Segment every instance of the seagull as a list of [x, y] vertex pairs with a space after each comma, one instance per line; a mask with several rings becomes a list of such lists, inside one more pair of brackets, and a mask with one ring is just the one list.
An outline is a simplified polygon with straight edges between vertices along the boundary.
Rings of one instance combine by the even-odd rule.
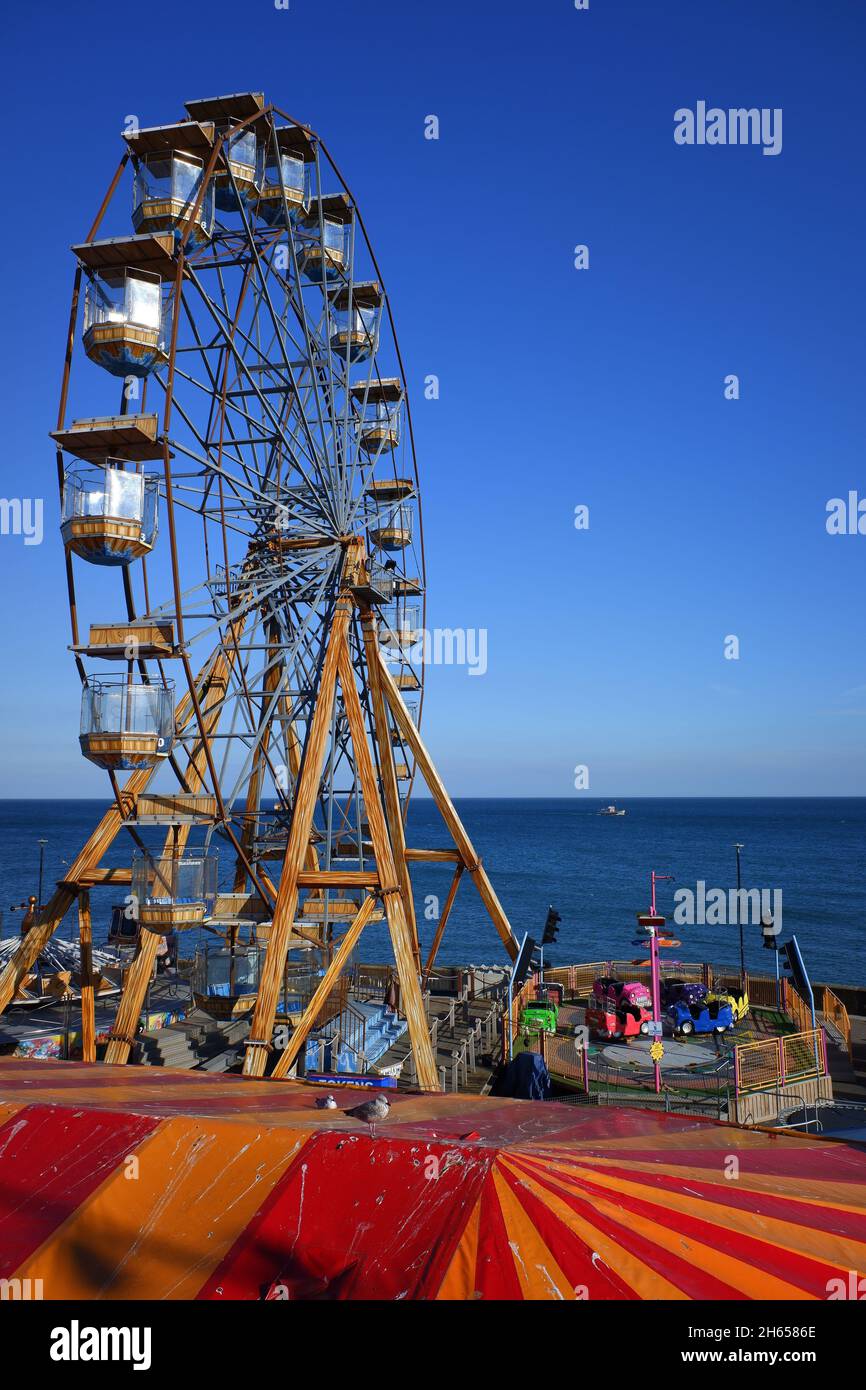
[[387, 1118], [390, 1108], [390, 1103], [386, 1095], [380, 1094], [374, 1099], [363, 1103], [346, 1111], [347, 1115], [369, 1124], [371, 1137], [375, 1139], [375, 1128], [376, 1124], [383, 1121]]
[[332, 1094], [325, 1095], [327, 1096], [317, 1098], [315, 1103], [317, 1108], [332, 1110], [338, 1108], [337, 1103]]

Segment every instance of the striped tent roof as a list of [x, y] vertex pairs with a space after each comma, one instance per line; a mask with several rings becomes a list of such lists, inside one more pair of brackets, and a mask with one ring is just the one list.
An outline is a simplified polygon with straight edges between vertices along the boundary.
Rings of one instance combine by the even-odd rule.
[[825, 1299], [831, 1280], [866, 1274], [866, 1152], [848, 1145], [641, 1111], [454, 1096], [394, 1093], [391, 1114], [375, 1135], [341, 1111], [360, 1100], [356, 1087], [333, 1091], [342, 1110], [318, 1111], [314, 1086], [132, 1068], [4, 1059], [0, 1061], [0, 1278], [41, 1279], [44, 1298], [689, 1299]]

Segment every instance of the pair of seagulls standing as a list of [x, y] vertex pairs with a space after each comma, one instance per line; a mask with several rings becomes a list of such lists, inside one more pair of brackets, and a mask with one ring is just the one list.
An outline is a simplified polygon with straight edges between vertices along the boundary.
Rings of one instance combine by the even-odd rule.
[[[381, 1093], [373, 1099], [346, 1110], [346, 1115], [369, 1125], [371, 1138], [375, 1138], [375, 1126], [386, 1119], [390, 1110], [390, 1102], [385, 1094]], [[316, 1103], [317, 1108], [332, 1110], [340, 1108], [332, 1094], [317, 1098]]]

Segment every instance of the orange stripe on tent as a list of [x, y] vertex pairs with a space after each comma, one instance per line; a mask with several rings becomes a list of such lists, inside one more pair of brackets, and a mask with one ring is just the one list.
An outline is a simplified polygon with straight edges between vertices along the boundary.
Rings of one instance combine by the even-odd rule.
[[[613, 1186], [610, 1201], [592, 1180], [595, 1175], [587, 1174], [586, 1179], [569, 1184], [557, 1181], [557, 1175], [548, 1170], [544, 1179], [567, 1190], [581, 1192], [591, 1200], [600, 1218], [626, 1223], [629, 1229], [643, 1236], [661, 1250], [677, 1252], [687, 1257], [696, 1267], [712, 1271], [713, 1276], [747, 1299], [807, 1299], [815, 1296], [798, 1285], [772, 1274], [758, 1264], [730, 1255], [722, 1248], [725, 1243], [725, 1223], [720, 1223], [718, 1241], [710, 1244], [695, 1233], [707, 1224], [694, 1214], [694, 1232], [687, 1225], [671, 1220], [670, 1213], [678, 1208], [672, 1200], [659, 1206], [659, 1219], [640, 1213], [641, 1205], [655, 1210], [657, 1204], [636, 1200], [643, 1196], [643, 1190], [624, 1182]], [[760, 1257], [761, 1246], [768, 1245], [758, 1237], [753, 1242], [756, 1256]], [[630, 1193], [633, 1188], [632, 1200], [625, 1200]], [[733, 1234], [728, 1227], [728, 1242]]]
[[480, 1197], [469, 1215], [463, 1234], [436, 1295], [436, 1300], [472, 1300], [475, 1296], [476, 1271], [478, 1254], [481, 1202]]
[[[6, 1103], [0, 1105], [0, 1128], [4, 1125], [6, 1121], [19, 1112], [23, 1107], [23, 1103]], [[2, 1158], [2, 1149], [0, 1149], [0, 1158]]]
[[[587, 1283], [589, 1298], [612, 1297], [610, 1290], [599, 1294], [597, 1281], [617, 1290], [613, 1297], [619, 1297], [620, 1283], [636, 1298], [668, 1298], [678, 1300], [704, 1296], [684, 1289], [679, 1281], [681, 1261], [677, 1257], [671, 1258], [617, 1220], [604, 1220], [592, 1202], [559, 1184], [548, 1183], [532, 1176], [530, 1169], [524, 1168], [523, 1155], [514, 1155], [513, 1161], [503, 1159], [503, 1168], [513, 1169], [518, 1181], [580, 1241], [588, 1252], [588, 1261], [584, 1269], [570, 1270], [573, 1274], [582, 1273], [582, 1279], [574, 1278], [574, 1283]], [[722, 1297], [717, 1280], [713, 1280], [713, 1289], [707, 1297]]]
[[[0, 1182], [0, 1276], [8, 1277], [38, 1250], [123, 1162], [124, 1157], [151, 1133], [159, 1122], [145, 1117], [31, 1104], [15, 1112], [0, 1131], [0, 1158], [3, 1167]], [[36, 1278], [42, 1277], [42, 1270], [36, 1270]]]
[[[635, 1255], [617, 1238], [621, 1223], [604, 1221], [590, 1202], [583, 1201], [583, 1215], [554, 1189], [569, 1191], [563, 1184], [545, 1184], [534, 1178], [524, 1165], [524, 1155], [515, 1155], [513, 1160], [501, 1160], [503, 1167], [512, 1170], [534, 1195], [559, 1218], [563, 1225], [580, 1238], [589, 1250], [591, 1267], [604, 1279], [610, 1273], [629, 1288], [641, 1299], [660, 1299], [685, 1300], [690, 1296], [664, 1275]], [[590, 1285], [590, 1298], [594, 1293]]]
[[683, 1169], [667, 1167], [663, 1173], [648, 1165], [621, 1166], [605, 1164], [599, 1171], [613, 1178], [631, 1180], [641, 1177], [649, 1187], [659, 1192], [682, 1191], [687, 1185], [691, 1195], [722, 1205], [749, 1211], [754, 1217], [773, 1216], [827, 1233], [843, 1232], [851, 1238], [866, 1242], [866, 1188], [863, 1203], [856, 1206], [850, 1202], [828, 1200], [832, 1195], [853, 1197], [851, 1188], [838, 1184], [809, 1184], [817, 1195], [810, 1197], [803, 1196], [802, 1185], [793, 1179], [763, 1178], [749, 1172], [747, 1164], [741, 1164], [737, 1179], [712, 1178], [703, 1170]]
[[516, 1271], [525, 1300], [554, 1299], [574, 1302], [576, 1295], [574, 1289], [558, 1264], [556, 1257], [542, 1238], [519, 1201], [519, 1195], [508, 1186], [503, 1177], [494, 1167], [493, 1178], [505, 1222]]
[[20, 1277], [42, 1277], [46, 1297], [53, 1299], [121, 1298], [186, 1299], [193, 1297], [254, 1214], [258, 1206], [309, 1134], [288, 1129], [262, 1132], [255, 1127], [211, 1125], [207, 1120], [168, 1119], [133, 1152], [137, 1163], [112, 1176], [18, 1271]]
[[[656, 1209], [669, 1215], [673, 1212], [750, 1240], [759, 1241], [781, 1252], [815, 1261], [830, 1272], [837, 1263], [843, 1269], [866, 1270], [866, 1242], [837, 1235], [829, 1237], [825, 1231], [732, 1206], [726, 1206], [690, 1193], [656, 1189], [645, 1184], [606, 1174], [587, 1172], [584, 1178], [596, 1188], [608, 1190], [619, 1198], [632, 1197], [641, 1201], [649, 1209]], [[792, 1297], [781, 1292], [774, 1295], [768, 1291], [763, 1297]], [[764, 1270], [761, 1276], [768, 1281], [773, 1277]], [[779, 1281], [782, 1288], [789, 1286]]]
[[[635, 1300], [637, 1295], [616, 1273], [598, 1259], [597, 1255], [559, 1215], [520, 1178], [513, 1174], [504, 1163], [500, 1169], [519, 1196], [520, 1203], [549, 1248], [557, 1252], [557, 1260], [578, 1300], [607, 1301]], [[677, 1273], [678, 1262], [671, 1260], [672, 1272]], [[577, 1213], [579, 1205], [572, 1203], [572, 1209]], [[639, 1247], [633, 1253], [642, 1254]], [[664, 1272], [670, 1274], [671, 1268]]]

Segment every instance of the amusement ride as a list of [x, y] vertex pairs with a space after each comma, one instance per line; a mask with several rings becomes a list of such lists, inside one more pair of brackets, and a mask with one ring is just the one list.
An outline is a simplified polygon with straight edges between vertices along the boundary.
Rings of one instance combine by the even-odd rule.
[[[75, 273], [54, 442], [70, 617], [70, 649], [82, 687], [80, 751], [107, 774], [111, 797], [103, 816], [0, 974], [0, 1011], [15, 999], [41, 951], [77, 903], [81, 955], [83, 1060], [96, 1059], [90, 894], [101, 888], [123, 889], [136, 944], [104, 1055], [110, 1064], [128, 1061], [162, 938], [201, 927], [219, 935], [233, 977], [243, 975], [252, 1015], [243, 1068], [247, 1076], [287, 1076], [369, 921], [386, 919], [419, 1083], [439, 1088], [422, 995], [462, 874], [471, 877], [510, 957], [518, 950], [509, 922], [420, 736], [426, 585], [419, 485], [408, 390], [389, 299], [357, 205], [319, 135], [253, 93], [187, 102], [183, 117], [172, 124], [125, 130], [123, 155], [85, 239], [73, 246]], [[410, 872], [418, 861], [450, 863], [453, 876], [429, 957], [421, 959]], [[420, 773], [441, 813], [454, 848], [417, 849], [406, 843], [406, 818], [413, 781]], [[291, 964], [299, 959], [319, 981], [281, 1050], [272, 1043]], [[118, 836], [128, 839], [128, 867], [103, 862]]]

